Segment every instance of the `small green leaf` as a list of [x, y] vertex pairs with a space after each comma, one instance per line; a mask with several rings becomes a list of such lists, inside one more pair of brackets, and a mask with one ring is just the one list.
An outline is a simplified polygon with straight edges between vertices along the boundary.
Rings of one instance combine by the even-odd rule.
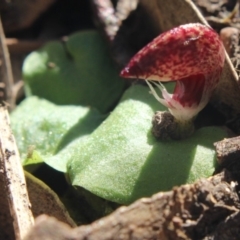
[[190, 138], [179, 141], [158, 142], [151, 133], [151, 120], [154, 112], [158, 110], [163, 111], [167, 109], [156, 101], [153, 96], [149, 94], [149, 89], [143, 86], [132, 86], [124, 95], [120, 103], [111, 114], [89, 137], [78, 149], [75, 149], [74, 158], [69, 158], [68, 167], [68, 171], [70, 179], [73, 185], [81, 187], [101, 197], [111, 201], [123, 204], [128, 204], [141, 197], [147, 197], [159, 191], [169, 190], [174, 186], [195, 181], [200, 178], [209, 176], [214, 172], [215, 158], [215, 153], [213, 143], [226, 137], [226, 132], [220, 128], [216, 127], [208, 127], [200, 129]]
[[100, 111], [105, 113], [118, 101], [124, 89], [124, 81], [119, 77], [119, 73], [109, 55], [107, 47], [104, 41], [96, 31], [84, 31], [72, 35], [66, 42], [54, 41], [46, 45], [39, 50], [31, 53], [26, 59], [23, 66], [23, 74], [25, 82], [25, 88], [28, 96], [35, 95], [46, 99], [58, 104], [74, 104], [95, 107]]
[[[60, 153], [66, 147], [76, 142], [80, 143], [99, 125], [103, 118], [97, 111], [86, 107], [74, 106], [58, 106], [46, 100], [35, 97], [27, 97], [11, 114], [11, 121], [12, 129], [14, 133], [24, 165], [34, 164], [46, 161], [54, 155]], [[59, 158], [51, 162], [52, 167], [59, 170], [64, 171], [66, 167], [66, 163], [64, 158]]]

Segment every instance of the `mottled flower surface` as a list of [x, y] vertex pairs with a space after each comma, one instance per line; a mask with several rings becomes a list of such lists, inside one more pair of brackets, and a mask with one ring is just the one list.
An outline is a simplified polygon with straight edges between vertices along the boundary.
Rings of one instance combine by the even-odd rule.
[[[223, 45], [217, 33], [210, 27], [197, 23], [191, 23], [180, 26], [161, 34], [136, 54], [122, 71], [120, 76], [128, 78], [137, 78], [146, 80], [153, 94], [157, 100], [169, 108], [174, 117], [180, 120], [188, 120], [194, 117], [207, 103], [218, 82], [224, 65], [225, 57], [225, 53]], [[176, 85], [173, 94], [169, 94], [160, 81], [165, 82], [176, 81]], [[163, 98], [159, 97], [152, 83], [156, 85], [161, 90]]]

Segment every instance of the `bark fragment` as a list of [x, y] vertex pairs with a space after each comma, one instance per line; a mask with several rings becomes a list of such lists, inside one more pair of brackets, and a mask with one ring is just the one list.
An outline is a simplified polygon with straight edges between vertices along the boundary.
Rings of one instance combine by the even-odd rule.
[[223, 140], [215, 143], [217, 158], [219, 164], [223, 167], [228, 166], [232, 164], [237, 164], [235, 163], [239, 162], [240, 156], [240, 136], [236, 136], [238, 137], [228, 138]]
[[[122, 207], [112, 214], [89, 225], [79, 227], [72, 229], [66, 225], [46, 216], [41, 216], [36, 220], [36, 224], [24, 240], [53, 239], [99, 240], [122, 239], [126, 240], [131, 239], [166, 239], [170, 240], [183, 239], [202, 239], [217, 236], [221, 230], [220, 225], [224, 222], [234, 221], [229, 216], [238, 216], [240, 208], [238, 195], [235, 188], [236, 184], [232, 179], [231, 173], [224, 171], [223, 172], [208, 179], [198, 181], [194, 184], [174, 188], [172, 192], [159, 193], [150, 198], [140, 199], [128, 207]], [[236, 229], [231, 229], [231, 233], [237, 231]]]
[[[15, 141], [14, 137], [11, 132], [8, 113], [6, 107], [0, 107], [0, 123], [1, 121], [0, 130], [0, 178], [2, 183], [0, 186], [0, 192], [2, 196], [3, 203], [0, 205], [9, 206], [5, 209], [1, 209], [1, 220], [6, 223], [10, 230], [12, 229], [11, 225], [13, 225], [14, 233], [16, 239], [22, 239], [26, 234], [33, 224], [33, 218], [31, 210], [31, 207], [28, 196], [25, 179], [18, 151]], [[9, 232], [9, 240], [13, 234], [12, 232]], [[4, 216], [9, 217], [3, 220]], [[8, 205], [6, 202], [7, 199]]]

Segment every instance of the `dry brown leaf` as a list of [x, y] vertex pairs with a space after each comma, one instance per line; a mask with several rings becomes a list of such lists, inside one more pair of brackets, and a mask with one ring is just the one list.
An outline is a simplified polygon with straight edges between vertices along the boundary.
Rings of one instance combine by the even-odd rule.
[[68, 224], [73, 227], [77, 225], [74, 222], [70, 217], [66, 209], [55, 192], [49, 188], [46, 184], [29, 173], [25, 172], [26, 181], [27, 183], [27, 187], [32, 208], [32, 210], [34, 218], [35, 218], [42, 214], [46, 214], [50, 216], [54, 217], [60, 221]]

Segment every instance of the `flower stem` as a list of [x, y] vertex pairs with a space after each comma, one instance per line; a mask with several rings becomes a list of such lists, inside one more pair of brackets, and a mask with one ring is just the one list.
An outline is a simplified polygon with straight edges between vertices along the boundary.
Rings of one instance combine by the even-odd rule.
[[170, 112], [163, 112], [157, 111], [159, 112], [156, 112], [152, 120], [152, 132], [155, 137], [160, 140], [178, 140], [189, 137], [191, 135], [192, 135], [195, 129], [193, 121], [195, 119], [193, 119], [186, 121], [180, 121], [173, 116]]

